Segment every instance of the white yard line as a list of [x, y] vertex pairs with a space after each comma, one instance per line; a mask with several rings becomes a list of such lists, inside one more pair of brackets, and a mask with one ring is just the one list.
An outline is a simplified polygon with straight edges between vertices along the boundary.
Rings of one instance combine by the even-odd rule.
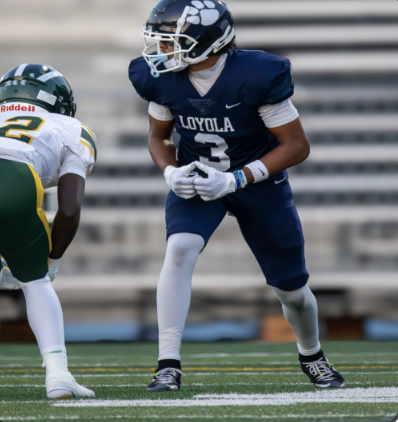
[[52, 404], [55, 407], [188, 407], [195, 406], [204, 407], [227, 406], [284, 406], [305, 403], [396, 403], [398, 400], [398, 388], [388, 387], [374, 388], [360, 388], [325, 391], [267, 394], [202, 394], [194, 396], [192, 399], [160, 400], [90, 400], [70, 402], [60, 402]]
[[[297, 414], [288, 414], [284, 415], [223, 415], [219, 416], [205, 415], [181, 415], [161, 418], [164, 419], [220, 419], [224, 420], [231, 419], [296, 419], [308, 419], [309, 415]], [[45, 419], [58, 420], [109, 420], [110, 418], [115, 419], [154, 419], [159, 420], [159, 416], [130, 416], [123, 415], [101, 416], [79, 416], [70, 415], [68, 416], [51, 416]], [[321, 415], [317, 414], [312, 416], [322, 419], [329, 418], [327, 419], [339, 418], [339, 419], [347, 417], [394, 417], [396, 414], [368, 414], [365, 413], [361, 414], [349, 414]], [[2, 421], [14, 421], [18, 420], [22, 421], [37, 420], [44, 420], [40, 418], [32, 416], [22, 417], [0, 417]]]
[[33, 401], [29, 400], [25, 401], [6, 401], [2, 400], [4, 401], [0, 401], [0, 404], [37, 404], [48, 403], [52, 403], [48, 400], [43, 400]]
[[[95, 387], [115, 388], [136, 387], [145, 387], [148, 385], [146, 384], [121, 384], [117, 385], [99, 384], [94, 384], [88, 385], [86, 384], [83, 386], [92, 388]], [[22, 384], [18, 385], [12, 384], [4, 385], [0, 385], [0, 388], [17, 388], [21, 387], [28, 388], [44, 388], [46, 384], [42, 383], [44, 384]]]

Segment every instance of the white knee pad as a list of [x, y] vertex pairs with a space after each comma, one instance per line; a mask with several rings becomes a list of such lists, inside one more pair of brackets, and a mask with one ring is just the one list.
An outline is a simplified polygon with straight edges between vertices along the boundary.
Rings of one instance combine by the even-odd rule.
[[308, 285], [306, 285], [301, 288], [293, 291], [284, 291], [278, 288], [271, 286], [280, 301], [284, 306], [297, 310], [303, 310], [307, 309], [307, 307], [312, 305], [312, 302], [314, 298], [313, 294], [310, 289]]
[[166, 256], [167, 261], [171, 260], [173, 264], [179, 267], [184, 264], [195, 264], [200, 253], [204, 246], [204, 242], [203, 238], [199, 235], [190, 233], [177, 233], [169, 236], [168, 242]]

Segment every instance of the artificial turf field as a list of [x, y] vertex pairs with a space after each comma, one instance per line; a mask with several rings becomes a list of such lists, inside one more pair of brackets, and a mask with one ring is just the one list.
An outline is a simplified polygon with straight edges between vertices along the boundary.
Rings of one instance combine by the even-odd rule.
[[97, 397], [93, 400], [75, 400], [51, 401], [46, 398], [44, 384], [46, 377], [36, 345], [0, 345], [0, 420], [83, 421], [97, 420], [180, 421], [213, 421], [228, 420], [284, 422], [289, 421], [307, 422], [314, 421], [392, 421], [398, 410], [398, 348], [392, 343], [346, 342], [323, 342], [323, 348], [330, 360], [344, 375], [348, 382], [347, 388], [342, 390], [316, 390], [301, 372], [298, 364], [296, 346], [292, 344], [278, 345], [255, 342], [243, 343], [184, 344], [183, 349], [183, 369], [187, 376], [183, 378], [183, 387], [179, 393], [148, 393], [145, 387], [150, 381], [157, 355], [157, 344], [106, 344], [68, 345], [70, 369], [80, 383], [94, 390]]

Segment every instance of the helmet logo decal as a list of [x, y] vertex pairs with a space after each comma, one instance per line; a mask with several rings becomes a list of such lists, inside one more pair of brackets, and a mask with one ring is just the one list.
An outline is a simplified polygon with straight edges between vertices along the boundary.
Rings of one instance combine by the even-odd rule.
[[29, 74], [30, 77], [35, 78], [35, 74], [33, 73]]
[[190, 8], [188, 16], [187, 21], [193, 24], [198, 25], [200, 24], [204, 26], [209, 26], [214, 24], [219, 18], [220, 14], [216, 7], [215, 2], [208, 0], [201, 1], [197, 0], [193, 0], [191, 3], [194, 7]]
[[57, 100], [57, 97], [47, 92], [40, 90], [38, 96], [37, 94], [37, 99], [38, 99], [47, 103], [54, 106]]

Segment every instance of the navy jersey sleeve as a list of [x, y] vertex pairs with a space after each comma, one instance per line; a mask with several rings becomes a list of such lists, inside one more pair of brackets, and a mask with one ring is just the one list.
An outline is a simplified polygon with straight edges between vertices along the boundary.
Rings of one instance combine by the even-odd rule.
[[[244, 81], [239, 88], [243, 98], [245, 98], [248, 104], [252, 104], [258, 107], [269, 104], [277, 104], [292, 96], [294, 92], [294, 87], [290, 60], [278, 56], [260, 51], [237, 50], [233, 53], [237, 64], [236, 69], [240, 70], [236, 75], [236, 79]], [[247, 76], [242, 78], [242, 74]]]
[[288, 59], [279, 58], [274, 64], [273, 62], [274, 77], [268, 89], [267, 89], [262, 93], [266, 102], [264, 104], [276, 104], [281, 102], [291, 97], [294, 93], [294, 87], [291, 63]]
[[157, 77], [152, 76], [151, 70], [143, 57], [141, 57], [131, 61], [128, 72], [129, 72], [129, 78], [136, 91], [144, 100], [148, 101], [155, 102], [161, 105], [166, 105], [167, 99], [167, 94], [164, 88], [168, 84], [164, 82], [168, 78], [168, 74], [162, 74]]

